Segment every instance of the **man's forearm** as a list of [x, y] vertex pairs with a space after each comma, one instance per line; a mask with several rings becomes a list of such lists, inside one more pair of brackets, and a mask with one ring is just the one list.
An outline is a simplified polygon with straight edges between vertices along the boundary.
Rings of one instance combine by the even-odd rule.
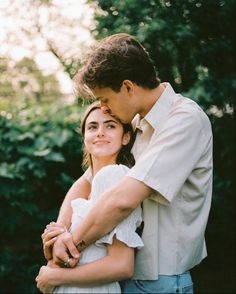
[[109, 232], [135, 209], [142, 200], [149, 196], [151, 189], [140, 182], [131, 178], [125, 177], [115, 186], [102, 194], [98, 199], [84, 221], [83, 221], [73, 233], [72, 235], [74, 244], [78, 245], [79, 252], [83, 249]]
[[75, 243], [79, 251], [81, 251], [89, 245], [97, 240], [109, 232], [120, 222], [128, 215], [128, 211], [125, 212], [121, 210], [116, 205], [112, 204], [112, 198], [110, 202], [108, 199], [109, 197], [109, 190], [99, 197], [94, 206], [89, 213], [85, 219], [72, 234], [74, 245]]

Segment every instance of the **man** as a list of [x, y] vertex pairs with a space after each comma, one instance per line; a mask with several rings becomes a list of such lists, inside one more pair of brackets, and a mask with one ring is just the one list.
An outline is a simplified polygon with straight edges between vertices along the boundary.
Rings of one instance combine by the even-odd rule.
[[[207, 256], [204, 235], [210, 209], [212, 186], [212, 135], [210, 123], [206, 115], [194, 101], [175, 93], [170, 84], [166, 83], [160, 83], [149, 55], [139, 42], [133, 37], [127, 34], [116, 34], [102, 40], [90, 55], [78, 75], [77, 84], [80, 92], [85, 91], [93, 95], [102, 105], [120, 118], [122, 122], [132, 122], [137, 134], [133, 148], [136, 164], [124, 178], [114, 187], [100, 196], [96, 204], [85, 220], [71, 236], [67, 233], [61, 234], [54, 245], [54, 260], [68, 263], [73, 267], [79, 258], [75, 243], [79, 251], [108, 232], [129, 214], [139, 203], [143, 202], [143, 210], [144, 226], [142, 236], [145, 246], [137, 253], [134, 279], [124, 282], [124, 293], [156, 293], [193, 292], [193, 286], [189, 270], [199, 263]], [[68, 251], [73, 258], [69, 258]]]

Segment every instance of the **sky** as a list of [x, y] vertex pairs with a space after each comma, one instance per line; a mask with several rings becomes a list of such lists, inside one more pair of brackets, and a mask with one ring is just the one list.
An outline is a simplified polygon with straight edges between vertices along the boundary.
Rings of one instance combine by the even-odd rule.
[[[93, 9], [87, 5], [85, 0], [53, 0], [54, 8], [43, 7], [30, 9], [27, 6], [30, 0], [19, 0], [15, 1], [7, 0], [0, 0], [0, 56], [10, 56], [16, 60], [19, 60], [24, 57], [33, 57], [42, 71], [46, 74], [55, 73], [60, 83], [62, 92], [69, 94], [73, 93], [73, 85], [68, 75], [64, 73], [60, 64], [53, 54], [48, 51], [45, 39], [51, 40], [58, 49], [62, 56], [66, 57], [70, 56], [74, 57], [86, 50], [85, 48], [93, 43], [93, 38], [91, 37], [90, 30], [94, 25], [93, 18]], [[35, 20], [36, 18], [42, 29], [39, 35], [36, 30], [33, 34], [31, 29], [35, 27]], [[66, 25], [69, 22], [74, 22], [71, 26]]]

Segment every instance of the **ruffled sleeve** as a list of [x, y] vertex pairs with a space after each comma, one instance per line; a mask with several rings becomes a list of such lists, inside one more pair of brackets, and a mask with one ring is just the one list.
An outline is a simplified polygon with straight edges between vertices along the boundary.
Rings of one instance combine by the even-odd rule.
[[89, 167], [84, 173], [83, 175], [90, 184], [92, 183], [93, 178], [91, 168]]
[[119, 241], [120, 241], [124, 243], [129, 247], [140, 249], [144, 246], [144, 244], [140, 236], [136, 233], [136, 229], [141, 225], [142, 219], [142, 213], [141, 208], [139, 205], [131, 214], [118, 225], [109, 233], [103, 237], [96, 241], [96, 245], [104, 244], [104, 243], [108, 244], [112, 244], [114, 235]]
[[[142, 219], [142, 211], [139, 205], [131, 214], [118, 225], [108, 234], [103, 237], [97, 241], [96, 240], [96, 245], [104, 244], [104, 243], [108, 244], [112, 244], [114, 235], [119, 240], [127, 245], [127, 246], [140, 249], [144, 246], [143, 242], [139, 235], [135, 232], [137, 228], [141, 225]], [[126, 175], [129, 170], [129, 168], [123, 165], [110, 165], [101, 169], [95, 176], [93, 180], [91, 195], [91, 200], [92, 198], [94, 202], [98, 198], [100, 194], [116, 184]]]
[[92, 206], [92, 203], [86, 199], [82, 198], [77, 198], [71, 201], [72, 212], [71, 223], [70, 231], [73, 232], [83, 220], [86, 216], [90, 210]]

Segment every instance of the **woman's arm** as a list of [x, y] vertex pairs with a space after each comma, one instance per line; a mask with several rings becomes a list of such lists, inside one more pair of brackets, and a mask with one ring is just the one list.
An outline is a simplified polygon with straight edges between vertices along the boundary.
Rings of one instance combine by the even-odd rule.
[[73, 284], [79, 286], [94, 286], [124, 279], [128, 279], [132, 277], [134, 268], [134, 249], [129, 247], [115, 238], [114, 237], [112, 245], [108, 245], [108, 255], [96, 261], [73, 268], [54, 268], [46, 266], [43, 266], [40, 271], [39, 274], [36, 278], [37, 283], [37, 287], [41, 290], [57, 286], [69, 284]]
[[91, 185], [84, 176], [81, 176], [71, 187], [67, 193], [65, 197], [61, 206], [57, 220], [57, 224], [58, 223], [65, 225], [68, 229], [69, 227], [71, 222], [72, 210], [71, 205], [71, 201], [77, 198], [83, 198], [87, 199], [90, 193], [91, 187]]
[[56, 240], [58, 235], [59, 235], [67, 230], [70, 227], [72, 214], [71, 201], [77, 198], [83, 198], [87, 199], [90, 193], [91, 185], [84, 176], [81, 176], [71, 187], [67, 193], [60, 209], [58, 217], [56, 222], [52, 222], [46, 226], [46, 228], [41, 236], [43, 241], [43, 245], [44, 255], [47, 260], [52, 259], [52, 247]]

